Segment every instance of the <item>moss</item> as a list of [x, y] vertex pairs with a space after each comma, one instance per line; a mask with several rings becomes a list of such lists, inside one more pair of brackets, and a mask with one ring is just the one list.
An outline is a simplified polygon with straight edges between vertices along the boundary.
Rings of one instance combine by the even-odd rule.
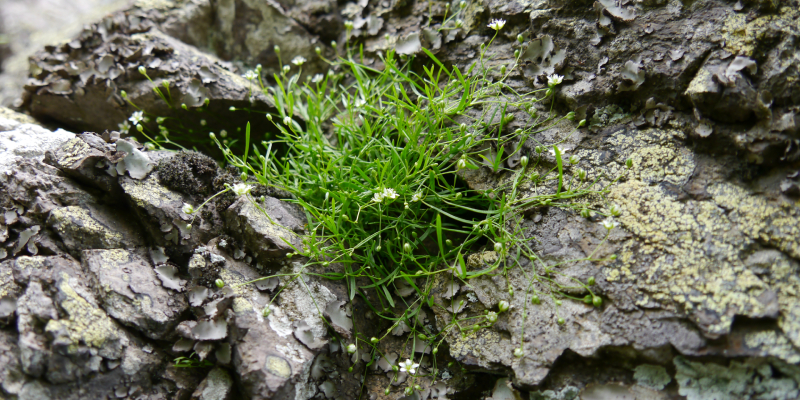
[[634, 370], [634, 377], [639, 385], [651, 388], [657, 390], [662, 390], [672, 379], [663, 366], [644, 364], [637, 366]]
[[159, 182], [170, 189], [192, 195], [207, 195], [211, 192], [214, 179], [217, 175], [219, 169], [215, 161], [211, 158], [202, 154], [194, 152], [182, 152], [163, 160], [158, 165], [158, 170]]

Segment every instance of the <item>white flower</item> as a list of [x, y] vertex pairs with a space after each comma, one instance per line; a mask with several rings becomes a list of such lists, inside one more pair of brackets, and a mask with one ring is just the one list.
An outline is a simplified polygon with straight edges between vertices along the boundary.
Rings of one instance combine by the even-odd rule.
[[236, 183], [232, 188], [233, 192], [237, 195], [239, 196], [243, 196], [247, 194], [251, 191], [252, 187], [252, 185], [248, 185], [243, 183]]
[[420, 193], [416, 193], [412, 195], [411, 201], [413, 202], [417, 202], [421, 200], [422, 200], [422, 194]]
[[376, 192], [375, 194], [374, 192], [373, 198], [372, 200], [377, 203], [379, 203], [383, 201], [384, 196], [382, 192]]
[[366, 104], [365, 100], [360, 97], [359, 97], [355, 99], [354, 104], [355, 107], [359, 108]]
[[126, 134], [129, 133], [130, 127], [131, 127], [127, 120], [124, 120], [122, 123], [118, 124], [119, 132]]
[[347, 351], [350, 355], [351, 354], [355, 353], [357, 349], [356, 345], [352, 343], [347, 346]]
[[143, 111], [137, 111], [133, 113], [129, 119], [135, 126], [144, 120], [144, 116]]
[[183, 203], [182, 211], [187, 214], [193, 214], [195, 211], [194, 207], [190, 204], [186, 203]]
[[258, 78], [258, 73], [253, 70], [249, 70], [243, 75], [242, 76], [248, 80], [253, 80]]
[[548, 76], [548, 84], [551, 88], [556, 86], [560, 84], [563, 80], [563, 76], [557, 74], [553, 74], [553, 75]]
[[408, 358], [405, 362], [401, 362], [400, 365], [400, 371], [402, 372], [406, 372], [411, 375], [414, 375], [419, 365], [418, 363], [413, 363], [413, 361], [409, 359]]
[[618, 222], [616, 221], [611, 217], [608, 217], [601, 222], [604, 227], [609, 231], [618, 226]]
[[487, 26], [492, 29], [497, 31], [501, 30], [504, 26], [506, 22], [505, 20], [501, 19], [494, 19], [490, 21], [490, 22]]
[[323, 75], [321, 74], [317, 74], [315, 75], [314, 75], [311, 81], [314, 83], [318, 83], [322, 81], [323, 79]]
[[304, 57], [300, 56], [296, 56], [292, 61], [292, 63], [298, 66], [302, 66], [306, 61], [306, 60]]
[[497, 321], [497, 313], [493, 312], [490, 312], [486, 314], [486, 319], [491, 323], [493, 323]]
[[292, 121], [291, 117], [287, 116], [283, 118], [283, 123], [288, 126], [289, 125], [291, 125]]
[[382, 194], [384, 198], [393, 200], [397, 198], [398, 196], [397, 192], [393, 189], [389, 188], [385, 188], [387, 189], [384, 189], [383, 194]]
[[288, 73], [290, 70], [290, 66], [288, 65], [284, 65], [283, 67], [283, 71], [284, 73]]

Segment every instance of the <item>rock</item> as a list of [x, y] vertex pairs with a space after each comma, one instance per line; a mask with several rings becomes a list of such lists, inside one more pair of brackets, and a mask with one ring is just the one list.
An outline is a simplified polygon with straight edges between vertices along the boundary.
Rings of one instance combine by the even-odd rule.
[[118, 321], [139, 331], [152, 339], [162, 339], [173, 334], [173, 330], [180, 320], [181, 315], [189, 308], [186, 299], [177, 291], [166, 289], [158, 278], [154, 268], [146, 258], [139, 254], [120, 249], [114, 250], [96, 250], [84, 251], [81, 258], [84, 268], [89, 271], [96, 295], [100, 299], [106, 312]]
[[17, 164], [21, 158], [32, 158], [40, 161], [44, 159], [45, 152], [54, 150], [75, 136], [71, 133], [58, 128], [54, 133], [36, 124], [28, 117], [22, 114], [18, 114], [10, 110], [0, 107], [0, 174], [11, 170], [13, 166]]
[[144, 245], [144, 238], [138, 227], [125, 220], [120, 220], [114, 216], [114, 212], [108, 207], [91, 203], [80, 206], [71, 206], [59, 208], [52, 210], [47, 220], [47, 225], [60, 236], [71, 255], [78, 256], [82, 250], [98, 249], [132, 248]]
[[297, 217], [297, 211], [291, 210], [291, 206], [271, 201], [264, 205], [256, 205], [254, 199], [242, 196], [224, 212], [229, 224], [229, 231], [232, 236], [240, 240], [246, 245], [248, 250], [253, 252], [259, 262], [267, 264], [274, 260], [284, 257], [287, 253], [301, 249], [301, 243], [297, 234], [291, 228], [302, 230]]
[[225, 370], [220, 368], [216, 368], [211, 370], [204, 380], [200, 384], [192, 395], [192, 399], [201, 400], [228, 400], [233, 398], [233, 380]]

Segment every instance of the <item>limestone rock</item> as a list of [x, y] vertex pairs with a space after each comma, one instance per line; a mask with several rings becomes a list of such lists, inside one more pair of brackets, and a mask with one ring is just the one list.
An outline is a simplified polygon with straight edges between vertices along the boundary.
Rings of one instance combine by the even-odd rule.
[[115, 250], [88, 250], [82, 253], [82, 262], [85, 268], [90, 274], [97, 297], [101, 300], [104, 310], [116, 320], [137, 330], [154, 339], [161, 339], [173, 334], [173, 330], [180, 320], [181, 314], [189, 308], [185, 298], [176, 291], [165, 288], [157, 277], [155, 269], [145, 257], [136, 253], [120, 249]]

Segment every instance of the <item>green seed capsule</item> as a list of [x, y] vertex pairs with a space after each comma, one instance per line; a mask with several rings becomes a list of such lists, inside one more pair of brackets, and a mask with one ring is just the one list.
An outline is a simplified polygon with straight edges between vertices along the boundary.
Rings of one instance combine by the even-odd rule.
[[215, 284], [218, 288], [223, 288], [225, 285], [224, 281], [221, 279], [216, 279]]
[[534, 294], [531, 300], [532, 304], [536, 304], [536, 305], [540, 304], [540, 299], [538, 295]]
[[602, 304], [602, 298], [601, 298], [598, 296], [594, 296], [592, 300], [592, 304], [596, 307], [600, 307]]
[[564, 318], [559, 317], [557, 320], [557, 324], [560, 325], [564, 325], [566, 321], [565, 320]]
[[592, 296], [590, 295], [586, 295], [583, 300], [584, 303], [587, 304], [591, 304], [592, 302]]
[[595, 277], [591, 276], [593, 277], [589, 277], [587, 281], [587, 284], [590, 286], [594, 285], [596, 283], [595, 278]]

